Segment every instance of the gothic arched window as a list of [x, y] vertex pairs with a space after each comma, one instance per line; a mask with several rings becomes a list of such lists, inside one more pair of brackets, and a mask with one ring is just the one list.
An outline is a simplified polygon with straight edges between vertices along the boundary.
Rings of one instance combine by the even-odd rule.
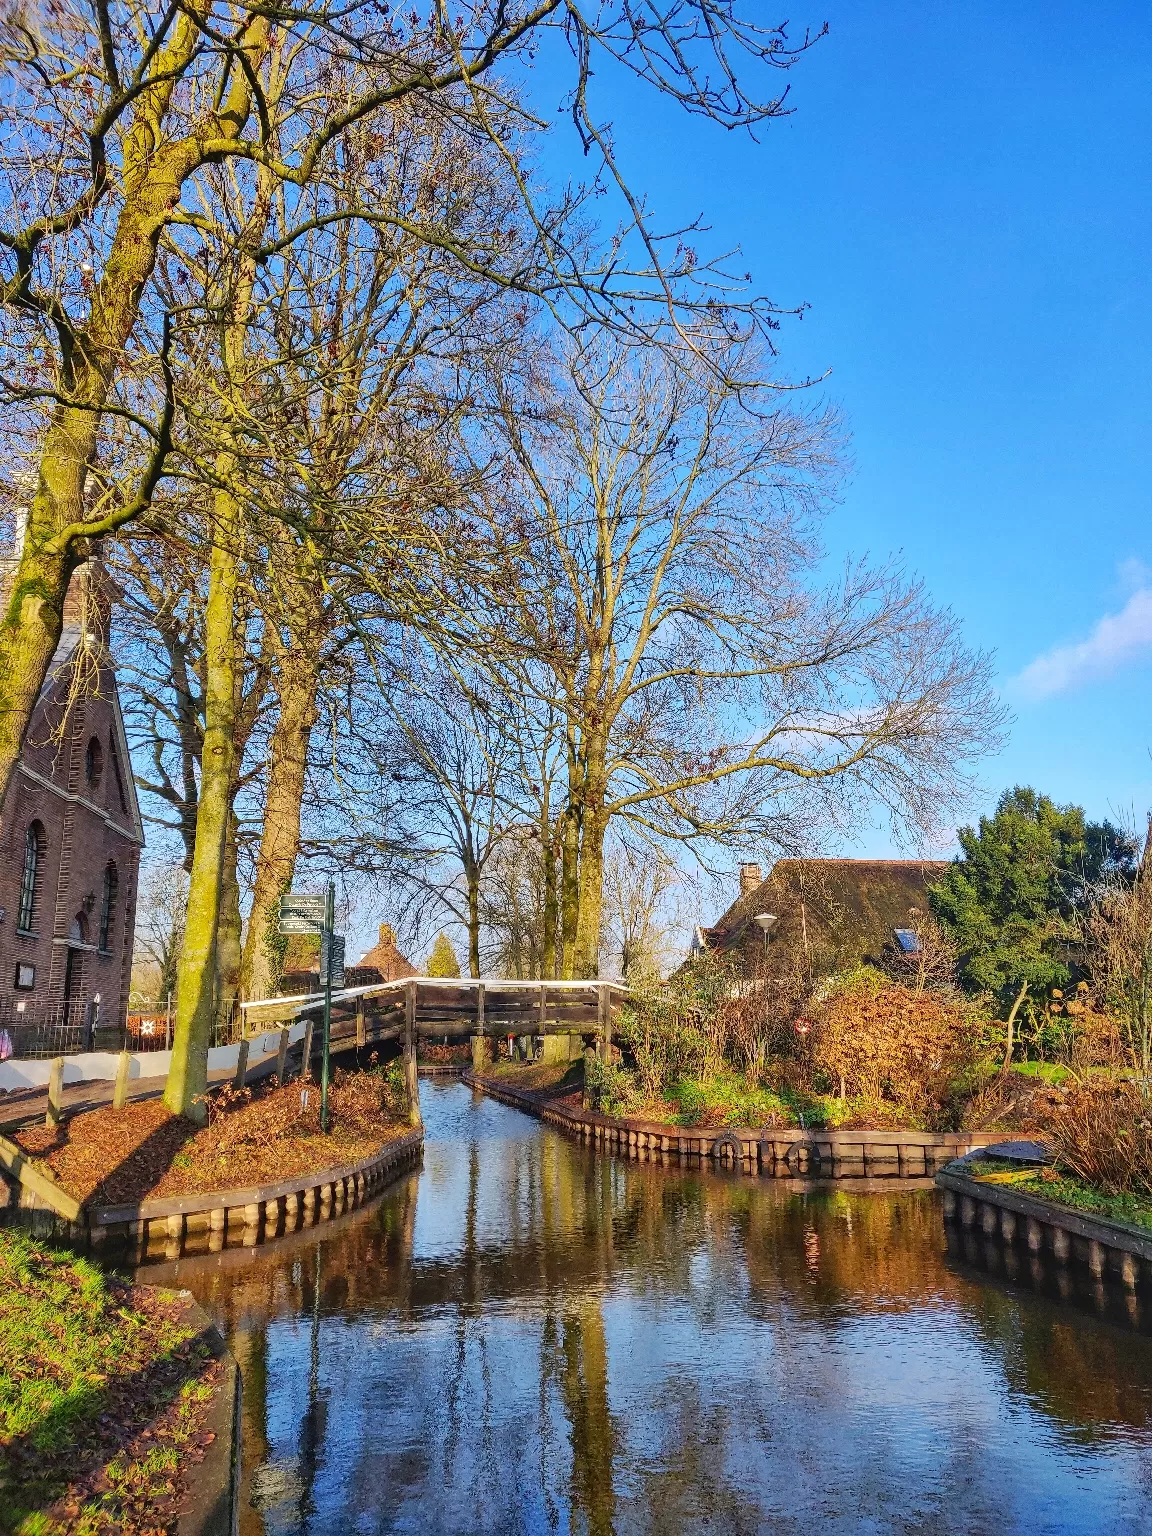
[[32, 822], [27, 829], [17, 926], [20, 930], [31, 931], [35, 919], [43, 859], [45, 838], [43, 825], [38, 820]]
[[118, 871], [114, 862], [109, 861], [104, 872], [99, 933], [99, 949], [107, 952], [110, 948], [110, 939], [118, 890]]

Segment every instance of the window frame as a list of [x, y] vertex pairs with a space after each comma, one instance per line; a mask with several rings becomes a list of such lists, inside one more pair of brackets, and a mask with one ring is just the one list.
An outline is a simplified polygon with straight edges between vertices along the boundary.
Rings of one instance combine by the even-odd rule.
[[115, 912], [115, 906], [119, 893], [119, 873], [115, 861], [110, 859], [105, 866], [102, 884], [101, 907], [97, 947], [102, 954], [111, 954], [111, 941]]
[[24, 861], [22, 870], [16, 929], [19, 934], [37, 936], [33, 925], [36, 920], [42, 875], [44, 854], [46, 850], [46, 838], [43, 825], [37, 818], [28, 824], [26, 832]]

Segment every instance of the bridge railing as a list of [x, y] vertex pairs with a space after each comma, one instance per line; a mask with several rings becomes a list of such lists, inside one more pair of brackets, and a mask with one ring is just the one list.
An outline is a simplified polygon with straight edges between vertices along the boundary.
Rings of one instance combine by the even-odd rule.
[[[358, 1041], [399, 1037], [410, 1020], [417, 1036], [465, 1038], [474, 1035], [542, 1035], [558, 1033], [611, 1034], [611, 1022], [629, 992], [621, 982], [592, 980], [562, 981], [418, 977], [341, 989], [332, 993], [333, 1038], [339, 1040], [355, 1031]], [[240, 1004], [246, 1032], [267, 1027], [270, 1022], [313, 1015], [324, 1005], [321, 992], [255, 1000]]]

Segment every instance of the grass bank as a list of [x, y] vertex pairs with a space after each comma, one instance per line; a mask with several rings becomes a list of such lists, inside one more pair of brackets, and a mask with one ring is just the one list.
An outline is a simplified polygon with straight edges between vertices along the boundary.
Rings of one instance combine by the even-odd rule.
[[187, 1319], [186, 1305], [175, 1294], [122, 1284], [83, 1259], [61, 1254], [21, 1233], [0, 1229], [0, 1530], [26, 1536], [156, 1533], [173, 1531], [187, 1482], [212, 1435], [204, 1428], [209, 1404], [222, 1367]]
[[1053, 1201], [1089, 1215], [1144, 1228], [1152, 1232], [1152, 1198], [1133, 1194], [1113, 1194], [1057, 1169], [1044, 1169], [1032, 1177], [1013, 1183], [1013, 1187], [1036, 1198]]

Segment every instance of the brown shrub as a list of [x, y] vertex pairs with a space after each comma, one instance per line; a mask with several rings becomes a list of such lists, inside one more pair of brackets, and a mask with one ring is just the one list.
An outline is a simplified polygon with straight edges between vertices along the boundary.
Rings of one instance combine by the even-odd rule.
[[863, 967], [840, 979], [814, 1012], [811, 1046], [813, 1068], [827, 1078], [833, 1093], [896, 1104], [909, 1117], [935, 1127], [952, 1121], [981, 1051], [981, 1023], [964, 1003], [896, 983], [874, 969]]
[[1112, 1194], [1152, 1195], [1152, 1102], [1134, 1082], [1093, 1075], [1050, 1091], [1036, 1108], [1036, 1127], [1050, 1143], [1058, 1165], [1080, 1178]]

